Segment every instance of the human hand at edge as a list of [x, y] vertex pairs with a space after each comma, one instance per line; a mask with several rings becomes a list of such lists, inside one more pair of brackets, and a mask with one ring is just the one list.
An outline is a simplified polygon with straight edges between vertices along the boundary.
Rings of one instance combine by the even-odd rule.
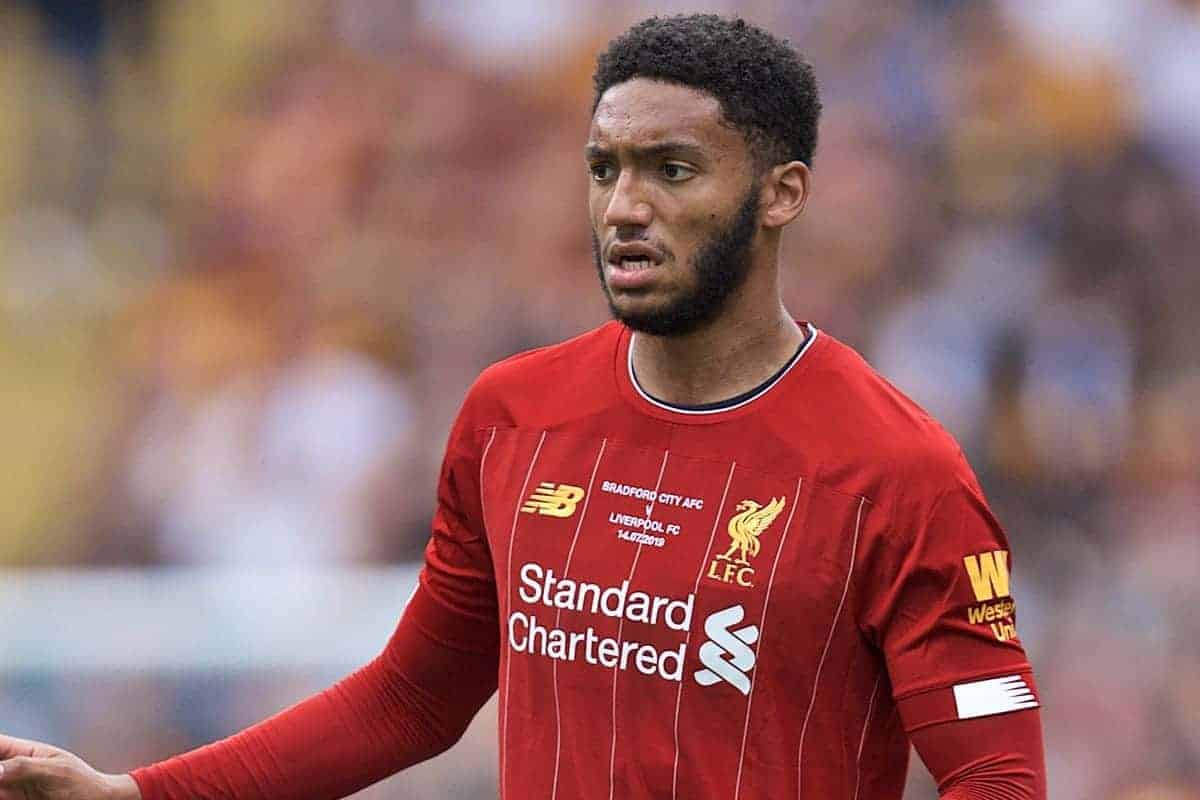
[[137, 785], [129, 775], [112, 775], [99, 772], [75, 755], [62, 749], [41, 743], [0, 735], [0, 800], [141, 800], [141, 794]]

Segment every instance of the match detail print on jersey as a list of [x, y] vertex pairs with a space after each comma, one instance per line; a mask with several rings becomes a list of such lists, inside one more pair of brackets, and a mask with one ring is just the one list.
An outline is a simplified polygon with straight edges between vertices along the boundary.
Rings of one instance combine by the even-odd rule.
[[[600, 796], [639, 796], [624, 762], [636, 752], [639, 762], [662, 773], [655, 781], [680, 797], [698, 796], [706, 785], [740, 786], [743, 799], [764, 776], [757, 752], [788, 752], [787, 769], [792, 772], [800, 746], [799, 729], [777, 715], [779, 706], [803, 696], [802, 713], [810, 704], [823, 652], [835, 625], [851, 565], [861, 498], [830, 491], [802, 479], [610, 438], [500, 429], [490, 455], [487, 476], [490, 550], [501, 562], [501, 729], [507, 752], [502, 764], [508, 788], [533, 785], [539, 797], [592, 796], [580, 786], [595, 759], [609, 769]], [[715, 737], [734, 737], [726, 758], [701, 758]], [[548, 755], [544, 762], [511, 756], [531, 748]], [[548, 711], [554, 721], [544, 726], [535, 722]], [[803, 615], [781, 613], [782, 608], [805, 608]]]
[[[499, 689], [500, 797], [509, 800], [617, 800], [621, 798], [768, 800], [783, 798], [873, 799], [902, 797], [912, 734], [955, 721], [990, 716], [1032, 743], [1041, 698], [1015, 628], [1008, 542], [957, 444], [852, 351], [828, 335], [812, 336], [807, 352], [772, 388], [739, 408], [689, 415], [654, 406], [639, 395], [626, 372], [629, 331], [614, 323], [563, 344], [494, 364], [473, 386], [450, 436], [421, 583], [401, 623], [410, 643], [449, 635], [440, 681], [451, 693]], [[425, 665], [423, 651], [395, 638], [388, 651]]]
[[[906, 732], [992, 709], [1025, 708], [1039, 695], [1014, 629], [1008, 544], [954, 443], [833, 337], [813, 336], [806, 353], [771, 390], [737, 409], [693, 415], [658, 408], [639, 395], [627, 374], [629, 331], [614, 325], [557, 348], [524, 355], [490, 369], [472, 391], [449, 449], [446, 498], [478, 486], [478, 502], [447, 510], [448, 531], [432, 543], [427, 566], [444, 607], [472, 616], [485, 612], [494, 620], [498, 660], [501, 797], [595, 800], [719, 797], [747, 800], [803, 796], [839, 798], [898, 796], [908, 755]], [[556, 377], [554, 392], [531, 392], [550, 372]], [[1018, 679], [988, 685], [999, 675]]]

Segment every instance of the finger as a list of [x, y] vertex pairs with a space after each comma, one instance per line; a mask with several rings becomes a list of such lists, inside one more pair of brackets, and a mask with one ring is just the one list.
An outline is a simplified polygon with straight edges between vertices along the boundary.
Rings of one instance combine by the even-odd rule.
[[17, 756], [32, 756], [47, 755], [54, 751], [52, 747], [41, 743], [0, 734], [0, 761]]
[[11, 786], [24, 783], [32, 778], [35, 768], [30, 764], [35, 760], [24, 756], [17, 756], [0, 762], [0, 786]]
[[49, 784], [62, 777], [62, 766], [53, 759], [19, 756], [0, 762], [0, 786], [28, 786], [41, 785], [43, 789]]
[[43, 780], [47, 762], [43, 759], [20, 756], [0, 762], [0, 800], [31, 800], [44, 796], [37, 790], [46, 788]]

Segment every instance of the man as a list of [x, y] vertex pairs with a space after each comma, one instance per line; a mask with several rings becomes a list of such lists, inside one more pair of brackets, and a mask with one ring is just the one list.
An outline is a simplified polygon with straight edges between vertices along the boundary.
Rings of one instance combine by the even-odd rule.
[[101, 776], [70, 754], [33, 743], [0, 739], [0, 799], [337, 798], [448, 748], [498, 687], [501, 794], [505, 798], [900, 798], [911, 740], [949, 798], [1044, 798], [1045, 784], [1037, 694], [1015, 630], [1005, 539], [956, 445], [928, 416], [873, 372], [855, 353], [809, 323], [796, 323], [781, 304], [777, 261], [781, 232], [806, 206], [820, 104], [811, 70], [788, 45], [741, 21], [703, 15], [645, 20], [611, 43], [599, 59], [587, 154], [595, 261], [616, 321], [562, 344], [513, 357], [486, 370], [467, 396], [447, 446], [426, 568], [393, 638], [377, 660], [327, 691], [223, 742], [124, 776]]

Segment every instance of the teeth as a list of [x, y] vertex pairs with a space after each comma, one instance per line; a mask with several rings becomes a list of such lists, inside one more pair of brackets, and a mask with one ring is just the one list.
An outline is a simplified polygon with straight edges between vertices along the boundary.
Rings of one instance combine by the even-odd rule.
[[631, 271], [636, 271], [650, 268], [650, 261], [646, 258], [635, 259], [626, 257], [622, 259], [621, 266], [625, 269]]

